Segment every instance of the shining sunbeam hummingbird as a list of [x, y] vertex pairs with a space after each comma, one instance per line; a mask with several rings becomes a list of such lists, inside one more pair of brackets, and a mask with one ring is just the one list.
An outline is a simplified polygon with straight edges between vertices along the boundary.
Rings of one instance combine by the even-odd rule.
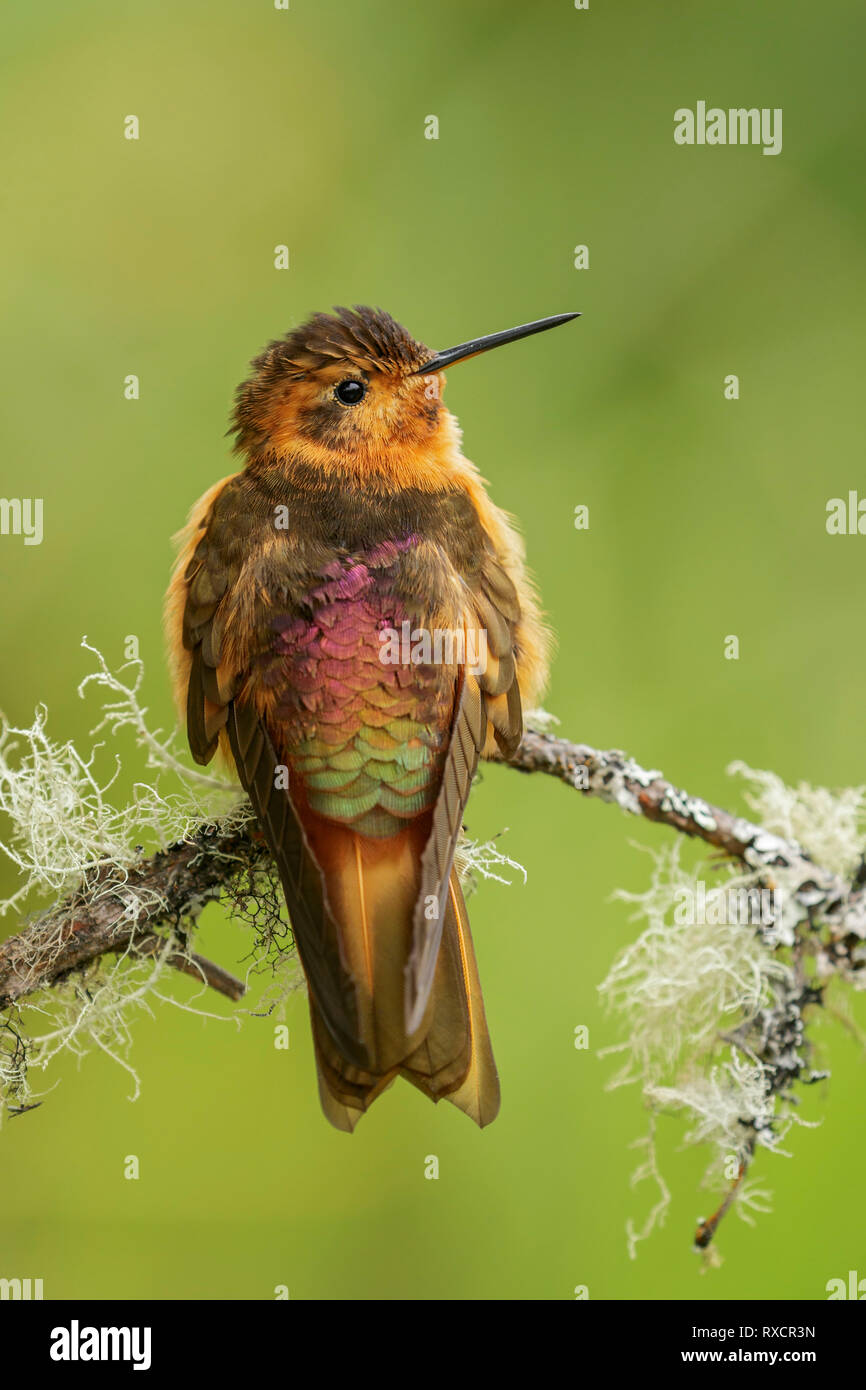
[[399, 1075], [435, 1101], [445, 1097], [482, 1126], [496, 1118], [500, 1096], [467, 914], [454, 862], [467, 798], [480, 758], [513, 756], [522, 737], [522, 704], [536, 702], [546, 679], [550, 641], [517, 533], [507, 516], [489, 500], [479, 471], [462, 454], [458, 422], [442, 403], [443, 371], [455, 363], [578, 317], [562, 313], [434, 353], [383, 311], [360, 307], [319, 314], [266, 347], [237, 391], [232, 427], [242, 467], [207, 491], [192, 509], [167, 596], [166, 625], [175, 690], [194, 759], [205, 765], [218, 750], [234, 765], [277, 866], [307, 984], [322, 1109], [334, 1126], [349, 1132], [378, 1095]]

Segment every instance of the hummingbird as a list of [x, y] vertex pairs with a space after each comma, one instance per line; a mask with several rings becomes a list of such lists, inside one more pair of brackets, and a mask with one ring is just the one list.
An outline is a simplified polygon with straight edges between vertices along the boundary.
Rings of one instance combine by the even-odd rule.
[[445, 1098], [483, 1127], [498, 1114], [500, 1094], [466, 908], [454, 861], [468, 795], [481, 758], [513, 757], [522, 737], [522, 707], [537, 702], [546, 679], [551, 641], [515, 524], [488, 497], [483, 478], [462, 453], [459, 425], [442, 401], [445, 369], [498, 346], [550, 329], [579, 315], [562, 313], [434, 352], [383, 311], [359, 306], [318, 314], [263, 349], [237, 391], [231, 428], [242, 467], [212, 486], [191, 509], [166, 599], [166, 630], [175, 696], [195, 761], [205, 765], [218, 752], [237, 773], [279, 873], [297, 951], [306, 978], [321, 1106], [329, 1122], [347, 1133], [395, 1077], [405, 1078], [433, 1101]]

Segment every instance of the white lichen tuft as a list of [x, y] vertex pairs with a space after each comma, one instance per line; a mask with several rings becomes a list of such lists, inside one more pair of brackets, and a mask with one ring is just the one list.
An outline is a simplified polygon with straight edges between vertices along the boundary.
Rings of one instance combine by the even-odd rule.
[[735, 1050], [725, 1061], [710, 1067], [708, 1073], [699, 1072], [672, 1085], [647, 1085], [644, 1095], [654, 1108], [672, 1112], [685, 1112], [689, 1126], [683, 1139], [687, 1145], [714, 1144], [721, 1159], [733, 1154], [739, 1163], [745, 1164], [750, 1159], [752, 1135], [757, 1135], [757, 1142], [775, 1152], [789, 1156], [779, 1143], [793, 1121], [787, 1113], [778, 1124], [775, 1098], [768, 1092], [766, 1068], [757, 1063], [751, 1063]]
[[[795, 1083], [811, 1084], [827, 1074], [811, 1069], [805, 1010], [824, 1001], [824, 985], [833, 975], [864, 988], [862, 909], [855, 896], [844, 920], [850, 937], [843, 947], [836, 912], [845, 885], [861, 884], [866, 846], [866, 787], [856, 787], [835, 793], [803, 783], [791, 789], [777, 775], [734, 762], [729, 771], [749, 779], [747, 801], [760, 833], [743, 821], [744, 833], [751, 833], [754, 871], [736, 876], [729, 864], [700, 865], [690, 873], [681, 866], [681, 840], [652, 855], [651, 885], [643, 892], [614, 895], [634, 905], [644, 930], [619, 955], [599, 990], [624, 1023], [624, 1041], [611, 1049], [625, 1060], [610, 1085], [639, 1084], [651, 1118], [634, 1181], [652, 1180], [659, 1194], [642, 1227], [627, 1225], [629, 1254], [664, 1220], [670, 1197], [659, 1167], [656, 1145], [658, 1116], [675, 1113], [685, 1121], [684, 1144], [707, 1146], [712, 1156], [706, 1182], [727, 1190], [713, 1218], [698, 1225], [697, 1244], [705, 1247], [729, 1206], [746, 1221], [767, 1208], [768, 1194], [746, 1177], [757, 1150], [789, 1156], [783, 1145], [792, 1126], [808, 1124], [797, 1115]], [[803, 852], [815, 862], [803, 865]]]
[[495, 842], [498, 837], [484, 842], [462, 837], [458, 843], [454, 861], [464, 894], [467, 898], [476, 891], [481, 880], [492, 880], [508, 886], [513, 883], [513, 878], [506, 876], [506, 871], [510, 870], [521, 875], [525, 885], [527, 878], [526, 870], [519, 862], [502, 853]]
[[773, 1210], [772, 1201], [772, 1194], [757, 1181], [747, 1178], [741, 1185], [737, 1192], [734, 1204], [734, 1208], [737, 1214], [744, 1223], [750, 1226], [755, 1226], [755, 1216], [769, 1213]]
[[[227, 1016], [214, 1014], [190, 1002], [184, 1002], [162, 987], [166, 976], [173, 976], [167, 957], [184, 948], [179, 940], [169, 935], [156, 955], [146, 959], [125, 953], [112, 962], [105, 957], [98, 967], [33, 999], [25, 999], [4, 1023], [0, 1044], [0, 1092], [8, 1097], [11, 1111], [39, 1102], [45, 1092], [33, 1088], [33, 1073], [44, 1072], [62, 1052], [81, 1060], [91, 1049], [98, 1048], [124, 1069], [130, 1078], [129, 1100], [136, 1100], [141, 1089], [136, 1069], [128, 1062], [134, 1017], [141, 1012], [153, 1017], [153, 1004], [161, 1003], [222, 1021], [231, 1021]], [[20, 1046], [8, 1046], [15, 1036]]]
[[776, 949], [776, 937], [731, 907], [754, 904], [756, 878], [724, 872], [720, 881], [708, 883], [698, 870], [689, 872], [681, 866], [681, 840], [655, 852], [647, 850], [652, 862], [650, 885], [643, 893], [618, 892], [615, 896], [632, 904], [645, 926], [639, 937], [619, 954], [599, 991], [625, 1023], [626, 1040], [611, 1050], [625, 1059], [611, 1086], [639, 1083], [651, 1118], [649, 1134], [640, 1142], [645, 1153], [632, 1181], [652, 1180], [659, 1194], [642, 1226], [627, 1225], [628, 1251], [634, 1258], [638, 1244], [663, 1222], [671, 1196], [660, 1172], [656, 1147], [656, 1121], [661, 1113], [678, 1114], [686, 1119], [685, 1144], [710, 1146], [713, 1156], [708, 1173], [717, 1185], [733, 1159], [746, 1165], [757, 1144], [782, 1154], [781, 1141], [794, 1120], [787, 1097], [773, 1086], [773, 1071], [749, 1051], [751, 1032], [792, 989], [792, 968]]
[[[223, 793], [237, 791], [232, 783], [200, 772], [178, 757], [173, 750], [173, 735], [166, 736], [162, 730], [151, 731], [147, 724], [147, 708], [141, 706], [138, 696], [144, 677], [144, 666], [140, 658], [129, 659], [116, 673], [110, 670], [101, 652], [84, 638], [80, 646], [96, 657], [97, 669], [82, 680], [78, 687], [78, 694], [82, 699], [90, 685], [109, 692], [117, 698], [103, 701], [100, 721], [91, 732], [94, 737], [104, 730], [114, 735], [125, 729], [131, 730], [139, 747], [146, 750], [148, 768], [161, 772], [170, 771], [176, 773], [186, 785]], [[135, 672], [132, 684], [121, 681], [120, 674], [128, 670]]]
[[102, 741], [83, 754], [72, 741], [59, 742], [48, 736], [46, 708], [39, 706], [30, 726], [14, 727], [0, 714], [0, 811], [7, 817], [7, 829], [0, 840], [0, 850], [18, 870], [19, 884], [12, 896], [0, 901], [0, 916], [33, 895], [60, 897], [79, 886], [84, 874], [109, 865], [113, 872], [102, 888], [108, 892], [141, 857], [143, 844], [156, 849], [189, 836], [201, 823], [226, 814], [239, 795], [238, 789], [183, 764], [174, 752], [171, 739], [149, 731], [137, 696], [143, 674], [140, 661], [126, 663], [137, 672], [130, 686], [108, 668], [102, 655], [85, 641], [81, 644], [97, 657], [98, 669], [81, 683], [78, 693], [83, 697], [92, 683], [114, 695], [103, 707], [92, 737], [104, 732], [113, 737], [127, 729], [146, 751], [148, 768], [177, 775], [181, 789], [162, 794], [157, 780], [134, 783], [130, 803], [118, 807], [109, 796], [121, 773], [120, 757], [108, 754]]
[[656, 1201], [647, 1214], [641, 1228], [637, 1228], [633, 1220], [629, 1218], [626, 1223], [626, 1239], [629, 1258], [636, 1259], [638, 1244], [649, 1237], [654, 1229], [663, 1225], [671, 1202], [670, 1191], [659, 1169], [656, 1142], [657, 1115], [651, 1109], [647, 1134], [632, 1142], [631, 1147], [644, 1151], [644, 1157], [631, 1174], [631, 1187], [636, 1187], [646, 1179], [654, 1183], [658, 1193]]
[[[615, 897], [636, 905], [632, 920], [644, 920], [647, 925], [638, 938], [621, 952], [599, 989], [610, 1005], [629, 1020], [628, 1063], [621, 1082], [640, 1078], [652, 1085], [672, 1066], [687, 1046], [692, 1054], [705, 1050], [721, 1028], [755, 1015], [772, 997], [774, 983], [788, 977], [788, 968], [763, 943], [753, 924], [727, 920], [708, 926], [706, 921], [728, 917], [729, 893], [754, 885], [755, 878], [726, 876], [723, 883], [702, 889], [696, 874], [680, 867], [682, 841], [677, 840], [657, 852], [646, 850], [653, 864], [650, 885], [644, 893], [616, 892]], [[704, 905], [698, 921], [688, 907], [698, 903]]]
[[[226, 831], [243, 824], [251, 815], [236, 786], [202, 775], [181, 761], [170, 738], [149, 729], [138, 697], [143, 675], [140, 661], [128, 662], [118, 674], [111, 671], [100, 652], [85, 640], [82, 645], [96, 657], [97, 668], [78, 688], [83, 698], [92, 685], [109, 694], [92, 737], [124, 735], [145, 751], [147, 767], [156, 773], [149, 782], [134, 782], [128, 803], [116, 804], [122, 761], [99, 740], [86, 752], [48, 735], [46, 708], [38, 707], [31, 725], [19, 728], [0, 716], [0, 851], [17, 871], [17, 886], [0, 904], [0, 914], [29, 905], [54, 906], [73, 892], [81, 903], [109, 896], [125, 905], [117, 927], [136, 922], [144, 902], [140, 884], [134, 893], [125, 888], [129, 873], [145, 854], [188, 839], [208, 823]], [[13, 1112], [33, 1101], [30, 1078], [64, 1052], [80, 1057], [94, 1047], [110, 1055], [131, 1074], [133, 1095], [138, 1082], [127, 1060], [133, 1015], [162, 1001], [200, 1013], [204, 1011], [161, 986], [166, 972], [176, 982], [168, 957], [187, 953], [186, 942], [173, 932], [161, 938], [153, 955], [143, 957], [124, 951], [0, 1013], [0, 1092]], [[38, 949], [42, 959], [50, 958], [55, 937], [59, 949], [63, 931], [62, 913], [49, 931], [41, 931]], [[170, 775], [174, 790], [161, 791], [160, 775]], [[135, 677], [128, 683], [122, 675], [131, 670]]]
[[129, 867], [135, 856], [125, 832], [124, 818], [107, 796], [120, 771], [118, 763], [100, 775], [95, 769], [95, 754], [81, 755], [71, 742], [60, 744], [50, 739], [46, 731], [46, 710], [39, 706], [31, 726], [19, 729], [0, 718], [0, 810], [9, 818], [10, 828], [0, 848], [16, 867], [22, 880], [17, 892], [0, 904], [0, 913], [10, 909], [31, 892], [60, 894], [78, 882], [85, 867], [103, 861], [117, 864], [120, 870]]
[[742, 761], [730, 763], [728, 773], [743, 777], [751, 783], [751, 790], [745, 793], [745, 800], [754, 816], [765, 830], [802, 845], [813, 859], [825, 869], [849, 879], [861, 861], [866, 843], [866, 787], [859, 786], [834, 792], [802, 782], [795, 788], [789, 787], [774, 773], [752, 768]]

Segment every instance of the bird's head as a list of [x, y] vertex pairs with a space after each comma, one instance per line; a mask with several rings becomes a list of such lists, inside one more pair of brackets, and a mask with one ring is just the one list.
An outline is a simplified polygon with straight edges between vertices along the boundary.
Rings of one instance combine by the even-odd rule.
[[232, 427], [237, 449], [251, 460], [272, 461], [299, 459], [325, 469], [397, 476], [413, 461], [433, 460], [455, 436], [455, 423], [440, 401], [444, 368], [479, 353], [577, 317], [566, 313], [464, 343], [440, 353], [423, 346], [383, 310], [360, 307], [313, 315], [306, 323], [271, 344], [253, 361], [251, 375], [238, 389]]

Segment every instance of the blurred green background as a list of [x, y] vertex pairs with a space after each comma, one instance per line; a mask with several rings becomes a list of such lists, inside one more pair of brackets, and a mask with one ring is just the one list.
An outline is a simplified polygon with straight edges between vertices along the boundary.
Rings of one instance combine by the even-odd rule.
[[[0, 706], [18, 723], [45, 700], [54, 736], [86, 742], [97, 708], [74, 693], [88, 667], [83, 633], [119, 665], [125, 634], [139, 635], [153, 723], [172, 723], [159, 617], [176, 531], [196, 497], [232, 467], [224, 432], [233, 390], [255, 351], [314, 309], [357, 302], [382, 305], [434, 347], [576, 307], [580, 322], [453, 371], [446, 396], [497, 502], [518, 515], [560, 646], [548, 702], [570, 737], [627, 750], [697, 794], [738, 805], [724, 767], [733, 758], [833, 787], [864, 781], [864, 540], [825, 534], [825, 502], [861, 485], [866, 193], [860, 71], [866, 16], [857, 0], [644, 4], [574, 8], [569, 0], [445, 0], [410, 7], [393, 0], [293, 0], [287, 13], [247, 0], [91, 0], [51, 11], [18, 1], [5, 8], [2, 45], [3, 495], [45, 498], [44, 544], [0, 537], [2, 631]], [[731, 1216], [719, 1235], [725, 1264], [702, 1279], [690, 1236], [713, 1199], [697, 1190], [705, 1156], [679, 1152], [681, 1120], [661, 1123], [661, 1157], [674, 1200], [666, 1226], [629, 1262], [623, 1228], [655, 1195], [628, 1185], [645, 1119], [635, 1090], [605, 1091], [617, 1061], [597, 1054], [619, 1036], [595, 989], [634, 928], [612, 890], [644, 886], [649, 864], [629, 843], [662, 844], [666, 835], [544, 780], [488, 768], [470, 803], [469, 830], [483, 839], [508, 826], [503, 848], [527, 866], [527, 886], [484, 886], [471, 911], [504, 1099], [500, 1118], [484, 1132], [400, 1082], [347, 1139], [320, 1115], [304, 996], [289, 1002], [290, 1051], [274, 1050], [272, 1021], [204, 1022], [167, 1007], [137, 1022], [133, 1055], [144, 1093], [131, 1105], [127, 1075], [101, 1054], [55, 1070], [62, 1079], [40, 1110], [7, 1124], [0, 1136], [0, 1275], [43, 1277], [47, 1297], [269, 1298], [280, 1283], [296, 1298], [570, 1298], [579, 1283], [595, 1298], [822, 1298], [827, 1279], [866, 1269], [866, 1217], [851, 1180], [861, 1164], [865, 1073], [856, 1042], [828, 1020], [816, 1030], [834, 1077], [803, 1109], [823, 1127], [790, 1135], [791, 1160], [763, 1155], [755, 1171], [775, 1192], [775, 1211], [751, 1230]], [[672, 112], [697, 103], [784, 108], [784, 149], [676, 147]], [[249, 940], [213, 906], [202, 918], [200, 949], [232, 968]], [[140, 1156], [141, 1180], [123, 1180], [124, 1155]], [[723, 660], [725, 635], [740, 636], [740, 661]], [[723, 399], [726, 374], [740, 375], [740, 401]], [[140, 375], [141, 400], [124, 400], [126, 374]], [[591, 1051], [575, 1051], [572, 1030], [589, 1025]], [[576, 504], [590, 506], [590, 531], [573, 529]], [[272, 268], [276, 244], [290, 246], [290, 270]], [[140, 141], [123, 139], [125, 115], [140, 117]], [[573, 269], [576, 244], [589, 245], [590, 269]], [[439, 1156], [440, 1180], [423, 1177], [428, 1154]], [[440, 119], [439, 141], [423, 138], [429, 114]]]

